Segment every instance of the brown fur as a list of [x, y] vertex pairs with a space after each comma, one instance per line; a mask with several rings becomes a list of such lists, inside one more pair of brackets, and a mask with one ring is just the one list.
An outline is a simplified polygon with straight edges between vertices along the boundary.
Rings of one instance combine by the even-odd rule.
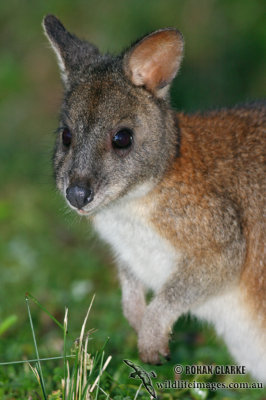
[[[174, 246], [199, 259], [209, 256], [214, 252], [220, 252], [222, 248], [238, 236], [243, 238], [245, 242], [245, 257], [239, 273], [239, 283], [251, 312], [266, 326], [266, 260], [264, 240], [265, 230], [265, 196], [266, 192], [265, 177], [265, 147], [260, 145], [265, 137], [265, 110], [240, 108], [239, 109], [218, 111], [203, 115], [196, 115], [190, 116], [179, 114], [177, 116], [181, 133], [181, 153], [168, 170], [163, 180], [149, 196], [158, 199], [153, 215], [153, 224], [162, 235], [172, 242]], [[167, 218], [169, 212], [179, 216], [183, 222], [177, 229], [172, 218]], [[220, 210], [220, 215], [213, 215], [212, 209]], [[179, 187], [179, 192], [172, 193], [175, 187]], [[221, 270], [221, 274], [226, 274], [226, 270]]]

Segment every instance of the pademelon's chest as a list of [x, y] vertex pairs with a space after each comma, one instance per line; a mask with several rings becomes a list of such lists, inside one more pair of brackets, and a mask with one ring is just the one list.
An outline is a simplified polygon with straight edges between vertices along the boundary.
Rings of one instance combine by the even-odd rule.
[[116, 257], [126, 266], [130, 269], [137, 278], [147, 287], [155, 291], [159, 290], [166, 281], [174, 269], [177, 263], [178, 256], [170, 243], [156, 232], [144, 216], [130, 205], [120, 206], [116, 205], [97, 214], [94, 220], [94, 226], [102, 238], [111, 245]]

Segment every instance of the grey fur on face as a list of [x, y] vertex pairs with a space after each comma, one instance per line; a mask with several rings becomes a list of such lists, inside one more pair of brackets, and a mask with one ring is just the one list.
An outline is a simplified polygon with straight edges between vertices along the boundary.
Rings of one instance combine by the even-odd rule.
[[[110, 202], [126, 194], [135, 186], [148, 181], [158, 181], [176, 153], [179, 135], [171, 133], [175, 130], [175, 119], [174, 114], [169, 108], [167, 100], [154, 97], [143, 87], [137, 87], [128, 79], [124, 66], [127, 53], [118, 57], [113, 57], [109, 55], [100, 55], [99, 51], [92, 45], [80, 40], [67, 32], [59, 21], [52, 16], [48, 16], [44, 22], [46, 33], [54, 48], [60, 61], [65, 89], [61, 113], [59, 135], [57, 139], [54, 155], [54, 167], [57, 185], [64, 195], [68, 186], [78, 184], [89, 185], [94, 193], [94, 200], [87, 206], [86, 210], [91, 211]], [[121, 129], [129, 129], [133, 136], [133, 142], [129, 151], [115, 151], [112, 147], [112, 136]], [[64, 128], [68, 128], [72, 136], [71, 146], [67, 149], [62, 143], [60, 134]]]

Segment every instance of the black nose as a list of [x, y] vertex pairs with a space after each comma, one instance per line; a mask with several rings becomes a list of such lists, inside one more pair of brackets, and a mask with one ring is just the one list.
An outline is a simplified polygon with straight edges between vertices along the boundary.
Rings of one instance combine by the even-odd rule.
[[69, 186], [66, 191], [66, 197], [71, 204], [73, 206], [79, 209], [81, 209], [90, 202], [91, 202], [93, 198], [93, 194], [92, 189], [88, 188], [89, 187], [74, 185], [76, 186]]

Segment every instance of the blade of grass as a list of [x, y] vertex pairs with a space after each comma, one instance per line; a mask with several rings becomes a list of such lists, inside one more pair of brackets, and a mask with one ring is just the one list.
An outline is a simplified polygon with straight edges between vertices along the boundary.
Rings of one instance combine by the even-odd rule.
[[30, 367], [37, 380], [40, 386], [40, 377], [38, 372], [36, 368], [34, 367], [29, 363], [29, 367]]
[[39, 360], [40, 359], [37, 344], [34, 329], [31, 314], [29, 304], [29, 300], [27, 296], [26, 297], [25, 299], [29, 317], [32, 334], [34, 343], [35, 350], [38, 361], [37, 360], [38, 371], [40, 378], [41, 385], [43, 394], [45, 400], [47, 400], [47, 398], [45, 388], [42, 371], [41, 366], [41, 364]]
[[5, 319], [0, 325], [0, 336], [6, 332], [10, 327], [16, 323], [18, 318], [17, 315], [11, 315]]
[[[109, 356], [106, 361], [103, 367], [104, 368], [100, 368], [100, 372], [98, 376], [94, 382], [90, 390], [91, 393], [93, 391], [95, 387], [98, 383], [102, 374], [107, 367], [110, 362], [112, 358], [112, 356]], [[102, 359], [103, 361], [103, 357], [102, 355]], [[104, 356], [104, 351], [103, 354]]]
[[[4, 362], [0, 363], [0, 366], [16, 364], [31, 363], [41, 361], [47, 361], [52, 360], [63, 359], [64, 357], [62, 356], [56, 356], [56, 357], [38, 358], [39, 359], [23, 360], [16, 361]], [[65, 357], [68, 358], [72, 358], [76, 356], [72, 355], [66, 355]]]
[[64, 381], [65, 383], [63, 391], [63, 400], [66, 400], [66, 384], [67, 370], [67, 366], [66, 364], [67, 360], [66, 351], [66, 339], [67, 331], [68, 313], [68, 308], [65, 309], [64, 324], [64, 334], [63, 341], [64, 345], [63, 349], [64, 367]]
[[95, 298], [95, 293], [92, 298], [91, 302], [86, 315], [82, 326], [80, 335], [79, 340], [79, 353], [81, 349], [81, 348], [84, 335], [84, 333], [86, 325], [89, 315], [91, 309]]
[[87, 352], [89, 336], [87, 335], [85, 342], [84, 350], [84, 354], [83, 371], [83, 383], [82, 392], [83, 392], [86, 386], [87, 382], [87, 367], [89, 354], [88, 356]]
[[42, 391], [44, 391], [43, 383], [42, 382], [39, 371], [38, 370], [38, 366], [35, 367], [37, 368], [32, 367], [30, 363], [29, 365], [36, 378], [38, 382], [40, 387], [41, 387]]
[[67, 376], [66, 391], [66, 396], [67, 400], [69, 398], [70, 388], [70, 373], [69, 364], [67, 360]]
[[97, 384], [97, 386], [98, 386], [100, 391], [104, 393], [107, 399], [108, 400], [108, 399], [111, 400], [110, 395], [107, 393]]
[[134, 400], [136, 400], [140, 391], [143, 384], [141, 383], [135, 395]]
[[34, 296], [29, 293], [26, 293], [26, 299], [28, 298], [32, 300], [36, 305], [50, 317], [64, 332], [64, 327], [49, 311], [43, 306], [40, 303]]
[[89, 391], [90, 387], [90, 383], [88, 382], [87, 382], [85, 387], [83, 389], [82, 396], [82, 400], [86, 400], [90, 398]]
[[75, 394], [75, 390], [77, 381], [78, 363], [78, 351], [76, 348], [75, 358], [75, 362], [73, 367], [71, 376], [70, 380], [71, 384], [70, 391], [70, 395], [69, 397], [71, 400], [74, 399]]
[[76, 397], [76, 399], [81, 399], [82, 391], [82, 376], [83, 376], [82, 372], [83, 368], [82, 355], [82, 350], [84, 334], [87, 322], [95, 297], [95, 293], [93, 296], [86, 315], [82, 326], [79, 339], [78, 356], [78, 361], [79, 367], [77, 372], [75, 385], [76, 391], [76, 395], [77, 397], [77, 393], [79, 394], [78, 398]]
[[40, 369], [41, 365], [40, 362], [37, 362], [36, 369], [39, 375], [40, 379], [40, 385], [42, 390], [43, 396], [44, 394], [44, 399], [47, 400], [46, 392], [45, 388], [44, 381], [42, 373], [42, 370]]
[[91, 370], [89, 375], [91, 375], [98, 366], [98, 361], [100, 360], [102, 352], [103, 352], [107, 344], [110, 339], [109, 336], [104, 343], [102, 347], [99, 351], [96, 351], [94, 358], [93, 366]]
[[100, 379], [102, 371], [102, 367], [104, 358], [104, 354], [105, 354], [103, 350], [102, 353], [102, 354], [100, 366], [100, 371], [97, 379], [95, 380], [99, 379], [98, 380], [96, 384], [96, 380], [94, 386], [97, 385], [96, 392], [95, 400], [99, 399], [98, 398], [99, 389], [98, 382], [100, 383]]
[[78, 400], [79, 399], [80, 389], [79, 390], [80, 382], [80, 369], [78, 368], [77, 374], [77, 378], [75, 390], [75, 400]]

